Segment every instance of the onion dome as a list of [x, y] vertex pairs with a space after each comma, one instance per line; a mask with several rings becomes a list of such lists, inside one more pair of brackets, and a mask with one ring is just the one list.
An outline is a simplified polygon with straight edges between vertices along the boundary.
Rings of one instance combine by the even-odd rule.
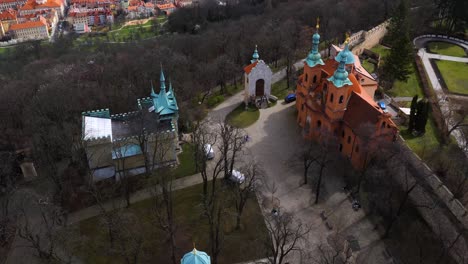
[[255, 49], [252, 57], [251, 63], [253, 63], [259, 60], [259, 54], [257, 49], [257, 45], [255, 45]]
[[313, 67], [316, 65], [324, 65], [324, 63], [318, 50], [318, 48], [320, 40], [320, 36], [318, 32], [319, 26], [319, 19], [317, 18], [316, 32], [317, 33], [313, 34], [312, 41], [312, 49], [308, 55], [306, 59], [306, 63], [307, 63], [309, 67]]
[[[335, 71], [332, 77], [328, 78], [327, 80], [332, 82], [333, 83], [335, 87], [339, 88], [344, 86], [345, 85], [352, 85], [352, 83], [349, 79], [348, 77], [348, 73], [345, 68], [345, 64], [347, 64], [347, 54], [344, 55], [346, 56], [336, 56], [335, 60], [339, 58], [340, 59], [338, 68]], [[346, 43], [346, 48], [348, 44], [348, 39], [345, 43]], [[351, 51], [349, 53], [352, 55]], [[354, 56], [353, 58], [353, 63], [354, 61]]]
[[349, 50], [349, 38], [348, 36], [345, 42], [345, 48], [341, 51], [338, 54], [335, 58], [336, 61], [338, 62], [345, 61], [345, 64], [354, 64], [355, 60], [354, 58], [354, 54]]
[[193, 251], [190, 252], [185, 254], [182, 259], [181, 262], [181, 264], [211, 264], [211, 262], [210, 258], [206, 253], [202, 251], [197, 251], [194, 247]]

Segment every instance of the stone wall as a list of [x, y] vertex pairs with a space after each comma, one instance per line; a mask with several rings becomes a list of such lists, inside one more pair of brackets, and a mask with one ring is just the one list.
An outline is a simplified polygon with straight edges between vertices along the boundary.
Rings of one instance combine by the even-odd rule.
[[382, 39], [387, 32], [388, 20], [367, 31], [360, 31], [351, 35], [350, 38], [350, 44], [352, 47], [352, 52], [357, 55], [360, 55], [364, 49], [370, 49], [381, 42]]
[[[409, 198], [422, 217], [437, 237], [439, 237], [444, 244], [446, 248], [451, 248], [448, 254], [458, 263], [465, 263], [464, 259], [468, 245], [468, 237], [460, 234], [467, 230], [468, 224], [468, 214], [466, 208], [460, 203], [427, 165], [413, 152], [406, 145], [403, 138], [400, 137], [397, 142], [401, 146], [402, 150], [401, 154], [404, 158], [396, 162], [400, 163], [404, 159], [408, 174], [406, 174], [402, 166], [393, 166], [392, 169], [396, 179], [403, 187], [408, 180], [414, 180], [418, 183], [417, 187], [411, 192]], [[407, 175], [408, 179], [404, 177]]]

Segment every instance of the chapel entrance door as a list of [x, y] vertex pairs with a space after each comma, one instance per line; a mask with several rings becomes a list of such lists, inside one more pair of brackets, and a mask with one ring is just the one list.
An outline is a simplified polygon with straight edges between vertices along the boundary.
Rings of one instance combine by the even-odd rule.
[[255, 92], [256, 96], [264, 96], [264, 89], [265, 81], [262, 79], [260, 79], [256, 81], [256, 85], [255, 88], [256, 86]]

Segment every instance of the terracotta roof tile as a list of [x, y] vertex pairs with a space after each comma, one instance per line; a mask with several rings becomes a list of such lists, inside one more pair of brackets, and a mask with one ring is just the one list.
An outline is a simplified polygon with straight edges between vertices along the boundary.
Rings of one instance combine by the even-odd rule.
[[28, 21], [28, 22], [16, 24], [14, 24], [10, 26], [10, 30], [14, 31], [17, 30], [25, 29], [30, 28], [43, 27], [47, 25], [42, 21]]
[[383, 114], [382, 110], [378, 109], [372, 105], [368, 103], [368, 101], [360, 94], [354, 91], [353, 91], [350, 98], [344, 115], [343, 120], [349, 127], [356, 131], [358, 129], [363, 125], [367, 123], [374, 124], [378, 123], [379, 117]]
[[257, 65], [258, 61], [255, 61], [255, 62], [245, 67], [244, 66], [244, 71], [248, 74], [250, 73], [253, 68]]

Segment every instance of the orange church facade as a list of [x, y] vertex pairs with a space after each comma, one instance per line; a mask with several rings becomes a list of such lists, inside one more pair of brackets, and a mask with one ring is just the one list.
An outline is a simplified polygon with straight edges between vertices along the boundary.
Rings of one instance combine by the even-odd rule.
[[313, 47], [304, 64], [304, 73], [299, 76], [296, 91], [296, 107], [298, 112], [297, 121], [303, 129], [303, 135], [305, 139], [320, 141], [333, 139], [339, 151], [348, 158], [356, 169], [361, 169], [366, 165], [371, 151], [377, 151], [384, 142], [393, 142], [398, 134], [398, 130], [390, 115], [379, 107], [372, 97], [378, 84], [361, 66], [358, 58], [350, 52], [346, 41], [345, 46], [336, 56], [323, 61], [318, 50], [320, 36], [316, 32], [313, 37]]

